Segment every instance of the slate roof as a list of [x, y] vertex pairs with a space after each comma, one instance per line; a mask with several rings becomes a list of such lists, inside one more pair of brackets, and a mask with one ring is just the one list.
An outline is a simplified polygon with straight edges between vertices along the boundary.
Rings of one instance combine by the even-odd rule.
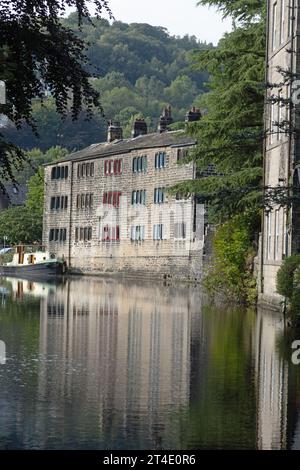
[[70, 154], [66, 157], [58, 161], [46, 164], [45, 166], [54, 165], [60, 162], [64, 162], [76, 160], [84, 160], [92, 158], [112, 156], [127, 153], [133, 150], [142, 150], [150, 148], [191, 146], [196, 144], [196, 140], [188, 136], [182, 131], [168, 131], [170, 132], [148, 134], [132, 138], [114, 141], [110, 143], [106, 142], [93, 144], [88, 147], [76, 152]]

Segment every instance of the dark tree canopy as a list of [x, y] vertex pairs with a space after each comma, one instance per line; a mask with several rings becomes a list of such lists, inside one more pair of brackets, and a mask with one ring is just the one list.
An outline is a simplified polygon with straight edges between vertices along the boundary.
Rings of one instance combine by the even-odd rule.
[[[89, 79], [91, 73], [87, 71], [87, 64], [88, 60], [85, 54], [85, 43], [69, 28], [61, 23], [61, 17], [65, 12], [66, 7], [73, 7], [77, 10], [78, 26], [86, 19], [90, 19], [88, 8], [89, 3], [94, 4], [96, 17], [100, 17], [104, 9], [111, 16], [107, 0], [94, 0], [90, 1], [82, 0], [0, 0], [0, 80], [6, 81], [7, 103], [0, 106], [0, 113], [6, 115], [19, 129], [24, 121], [35, 129], [35, 122], [32, 116], [32, 99], [44, 100], [46, 90], [50, 91], [55, 103], [57, 111], [63, 116], [70, 110], [73, 119], [77, 118], [84, 108], [89, 118], [92, 114], [94, 108], [100, 108], [99, 93], [91, 85]], [[12, 167], [18, 164], [22, 158], [22, 152], [5, 140], [0, 133], [0, 178], [12, 177]]]

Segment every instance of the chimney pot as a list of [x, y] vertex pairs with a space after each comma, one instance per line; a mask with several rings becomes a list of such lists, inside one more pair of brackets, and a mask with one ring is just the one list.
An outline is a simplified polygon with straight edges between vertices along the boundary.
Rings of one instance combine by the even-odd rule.
[[108, 122], [108, 126], [107, 139], [108, 143], [112, 142], [115, 140], [119, 140], [123, 139], [123, 131], [119, 121], [115, 121], [111, 120]]
[[138, 137], [138, 136], [147, 134], [147, 124], [144, 118], [136, 118], [134, 122], [132, 132], [132, 138]]
[[193, 106], [186, 114], [185, 121], [186, 123], [193, 122], [200, 120], [201, 116], [201, 114], [200, 109]]
[[168, 126], [173, 123], [173, 121], [171, 113], [171, 105], [164, 107], [162, 115], [160, 117], [158, 124], [158, 132], [161, 133], [165, 132], [168, 130]]

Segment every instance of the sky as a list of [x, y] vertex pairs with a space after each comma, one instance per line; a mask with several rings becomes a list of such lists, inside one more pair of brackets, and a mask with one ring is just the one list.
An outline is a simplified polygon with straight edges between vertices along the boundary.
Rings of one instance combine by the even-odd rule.
[[154, 26], [161, 26], [166, 27], [171, 35], [176, 35], [183, 36], [187, 34], [194, 35], [200, 40], [213, 43], [216, 45], [218, 41], [226, 31], [230, 31], [231, 27], [230, 20], [222, 21], [222, 15], [211, 8], [200, 6], [197, 7], [197, 0], [109, 0], [108, 2], [113, 12], [115, 19], [127, 23], [137, 22], [150, 24]]

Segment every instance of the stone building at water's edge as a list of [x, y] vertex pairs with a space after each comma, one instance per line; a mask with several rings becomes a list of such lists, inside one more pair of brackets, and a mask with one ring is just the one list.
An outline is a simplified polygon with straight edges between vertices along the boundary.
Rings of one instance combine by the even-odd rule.
[[[194, 163], [179, 163], [197, 142], [180, 131], [167, 131], [170, 110], [166, 111], [159, 124], [159, 132], [148, 135], [145, 120], [135, 120], [132, 138], [122, 139], [122, 130], [118, 123], [110, 123], [107, 142], [96, 144], [70, 155], [63, 160], [45, 166], [45, 196], [43, 242], [50, 251], [65, 259], [71, 271], [86, 273], [120, 273], [130, 275], [142, 275], [160, 278], [200, 279], [202, 274], [202, 263], [205, 229], [203, 204], [198, 203], [195, 197], [184, 198], [179, 194], [173, 195], [167, 190], [179, 182], [196, 178], [196, 169]], [[199, 119], [199, 111], [194, 109], [187, 115], [189, 120]]]

